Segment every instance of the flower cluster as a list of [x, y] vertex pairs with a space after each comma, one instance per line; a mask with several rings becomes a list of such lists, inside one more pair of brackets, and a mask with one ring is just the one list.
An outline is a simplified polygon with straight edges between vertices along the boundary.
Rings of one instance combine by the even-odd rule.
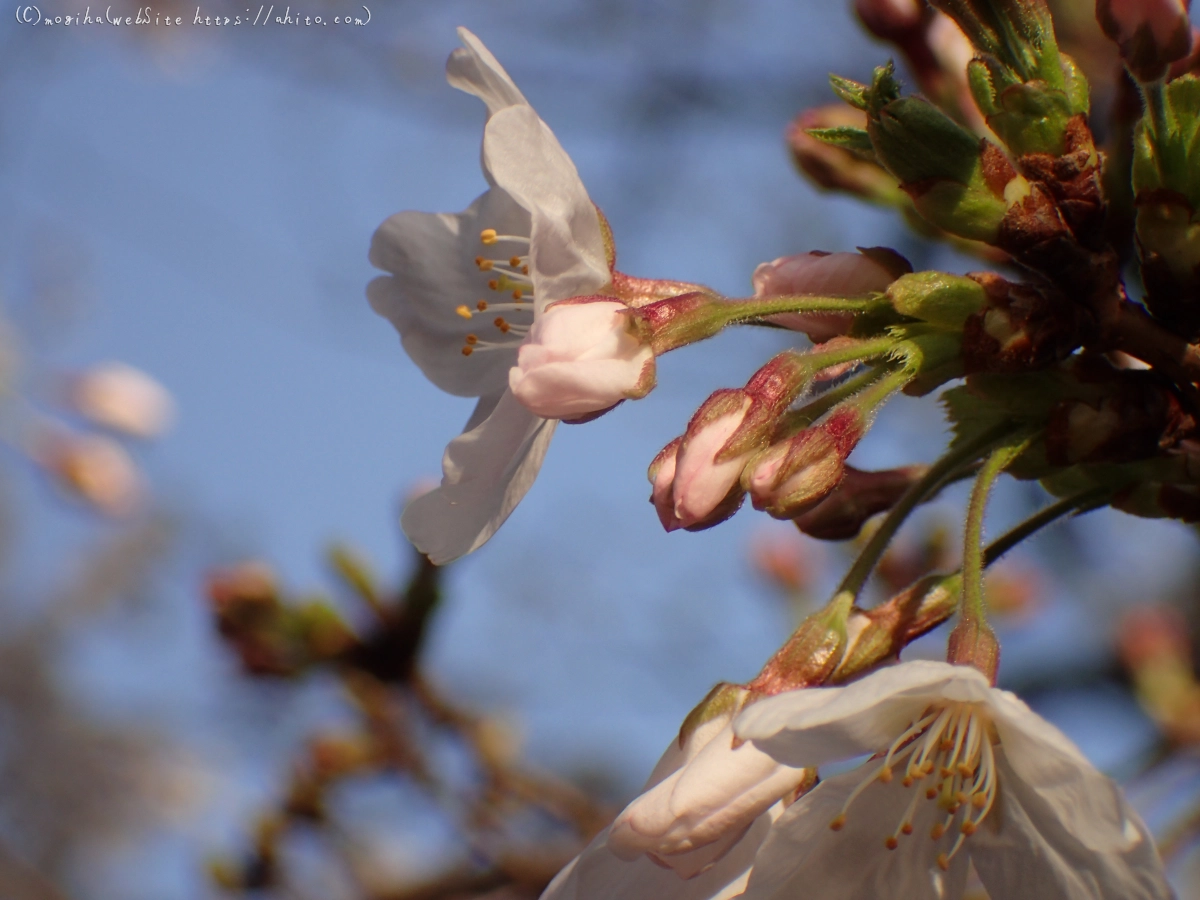
[[[666, 531], [708, 529], [736, 514], [745, 501], [819, 539], [849, 540], [882, 513], [827, 606], [809, 617], [749, 684], [719, 686], [694, 710], [642, 793], [549, 887], [545, 897], [684, 897], [959, 898], [976, 876], [994, 898], [1164, 898], [1170, 895], [1152, 839], [1117, 787], [1015, 696], [996, 688], [1000, 649], [984, 604], [984, 569], [1007, 550], [1054, 520], [1106, 505], [1136, 515], [1200, 522], [1200, 213], [1200, 77], [1172, 69], [1192, 48], [1184, 7], [1099, 1], [1096, 14], [1144, 96], [1146, 112], [1123, 133], [1133, 153], [1109, 146], [1110, 169], [1090, 127], [1089, 79], [1059, 44], [1045, 0], [862, 0], [854, 6], [865, 25], [908, 60], [925, 96], [905, 95], [890, 62], [863, 84], [833, 75], [830, 84], [845, 106], [806, 111], [788, 133], [796, 161], [818, 184], [895, 207], [925, 235], [1006, 267], [1004, 273], [919, 271], [891, 248], [802, 252], [761, 264], [749, 277], [753, 294], [730, 298], [701, 285], [636, 277], [617, 271], [614, 236], [563, 149], [492, 55], [467, 30], [447, 66], [449, 82], [487, 105], [482, 157], [489, 190], [457, 216], [402, 212], [379, 227], [370, 260], [386, 272], [367, 288], [372, 306], [394, 323], [410, 356], [439, 388], [480, 399], [464, 431], [446, 448], [441, 486], [409, 503], [402, 524], [415, 545], [437, 565], [479, 548], [531, 487], [557, 422], [583, 423], [652, 392], [658, 356], [742, 325], [775, 328], [797, 339], [739, 386], [717, 388], [650, 464], [651, 502]], [[859, 605], [866, 582], [912, 511], [954, 481], [972, 478], [959, 571], [925, 577], [872, 609]], [[883, 404], [900, 394], [920, 396], [938, 390], [955, 434], [932, 464], [863, 472], [849, 461]], [[985, 548], [982, 525], [990, 493], [1002, 474], [1039, 482], [1052, 500], [1040, 511]], [[896, 662], [908, 643], [956, 615], [944, 663]], [[865, 754], [862, 767], [821, 779], [823, 766]], [[1146, 292], [1139, 300], [1122, 275], [1135, 262]]]

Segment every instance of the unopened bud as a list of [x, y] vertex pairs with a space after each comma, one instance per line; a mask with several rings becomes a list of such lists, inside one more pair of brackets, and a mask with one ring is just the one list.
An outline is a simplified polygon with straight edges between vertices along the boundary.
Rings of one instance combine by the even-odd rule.
[[818, 539], [835, 541], [848, 540], [857, 536], [868, 519], [891, 508], [911, 485], [925, 473], [925, 467], [913, 466], [881, 471], [867, 472], [846, 465], [842, 480], [830, 495], [809, 511], [794, 519], [795, 525], [801, 532]]
[[855, 0], [854, 7], [856, 13], [863, 24], [870, 32], [881, 39], [895, 42], [902, 39], [905, 35], [922, 24], [926, 16], [924, 4], [918, 0]]
[[723, 519], [713, 519], [717, 509], [726, 511], [725, 518], [737, 511], [744, 493], [740, 483], [744, 467], [751, 457], [764, 446], [775, 429], [777, 420], [814, 375], [811, 361], [821, 356], [787, 351], [776, 356], [754, 374], [744, 389], [717, 391], [706, 400], [691, 419], [678, 449], [673, 478], [674, 515], [684, 528], [707, 527]]
[[988, 296], [982, 286], [969, 278], [932, 271], [926, 271], [903, 276], [894, 282], [887, 291], [888, 299], [898, 312], [953, 331], [961, 331], [965, 322], [985, 304]]
[[1169, 63], [1188, 56], [1192, 43], [1192, 35], [1188, 12], [1189, 3], [1184, 0], [1096, 0], [1096, 18], [1105, 34], [1118, 45], [1121, 55], [1129, 69], [1140, 81], [1147, 82], [1160, 78], [1166, 73]]
[[[868, 248], [855, 253], [829, 253], [817, 251], [780, 258], [758, 266], [751, 277], [756, 297], [764, 297], [807, 294], [850, 297], [886, 291], [893, 281], [911, 270], [911, 266], [900, 254], [886, 248]], [[785, 313], [766, 317], [767, 321], [806, 334], [813, 343], [821, 343], [848, 332], [855, 318], [849, 313]]]
[[[704, 403], [693, 417], [683, 438], [677, 454], [673, 484], [674, 514], [684, 528], [689, 528], [706, 521], [735, 488], [741, 496], [739, 481], [743, 468], [755, 449], [753, 444], [744, 449], [734, 446], [754, 404], [753, 397], [743, 390], [723, 390], [715, 393]], [[764, 432], [770, 428], [770, 423], [754, 423], [751, 430]]]
[[578, 297], [550, 304], [536, 320], [518, 351], [517, 364], [509, 371], [509, 388], [518, 401], [536, 415], [552, 419], [577, 419], [606, 411], [626, 399], [638, 399], [648, 394], [655, 384], [655, 353], [625, 304], [607, 297]]
[[824, 428], [818, 426], [806, 429], [788, 440], [771, 446], [752, 461], [744, 470], [743, 485], [750, 492], [755, 508], [766, 511], [775, 518], [791, 519], [810, 509], [830, 494], [841, 480], [844, 470], [844, 458], [834, 437]]
[[784, 691], [824, 684], [838, 667], [847, 648], [847, 611], [835, 602], [825, 609], [809, 616], [774, 656], [770, 659], [756, 678], [746, 685], [747, 689], [758, 694], [772, 695]]
[[905, 646], [945, 622], [956, 610], [961, 589], [961, 575], [928, 575], [884, 603], [860, 614], [867, 621], [858, 627], [856, 638], [849, 647], [841, 663], [830, 678], [830, 683], [840, 683], [851, 680], [885, 662], [898, 656]]
[[677, 463], [677, 454], [683, 438], [679, 437], [669, 443], [653, 460], [648, 470], [648, 478], [652, 486], [650, 501], [654, 506], [663, 527], [668, 533], [681, 528], [682, 524], [675, 514], [674, 485]]
[[975, 136], [932, 104], [922, 99], [901, 97], [890, 66], [876, 69], [874, 82], [866, 92], [869, 116], [868, 132], [879, 161], [898, 179], [922, 217], [935, 226], [960, 237], [994, 243], [1009, 207], [1020, 199], [1028, 186], [999, 148]]

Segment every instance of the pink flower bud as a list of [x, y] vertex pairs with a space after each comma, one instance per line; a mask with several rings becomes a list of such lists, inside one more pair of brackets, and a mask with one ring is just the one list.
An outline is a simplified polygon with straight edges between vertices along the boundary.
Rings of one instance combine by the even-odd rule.
[[676, 517], [674, 509], [675, 505], [673, 488], [676, 471], [677, 453], [683, 438], [679, 437], [670, 442], [653, 460], [648, 471], [648, 476], [652, 486], [651, 501], [655, 507], [661, 523], [668, 533], [683, 527], [681, 521]]
[[[852, 296], [885, 291], [892, 281], [911, 270], [911, 266], [894, 251], [878, 248], [867, 252], [851, 253], [831, 253], [817, 251], [780, 258], [758, 266], [751, 277], [756, 297], [764, 297], [806, 294], [833, 296]], [[768, 317], [769, 321], [792, 330], [803, 332], [816, 344], [848, 331], [853, 319], [850, 313], [785, 313]]]
[[173, 406], [170, 395], [158, 382], [139, 370], [118, 361], [97, 366], [71, 378], [67, 388], [68, 400], [74, 410], [97, 425], [136, 437], [149, 438], [161, 434], [169, 425], [173, 416]]
[[753, 403], [752, 397], [743, 390], [717, 391], [698, 411], [689, 426], [680, 446], [674, 480], [674, 514], [684, 528], [693, 526], [707, 519], [727, 498], [731, 490], [737, 488], [740, 497], [739, 481], [743, 469], [753, 452], [753, 448], [726, 458], [724, 451], [746, 419]]
[[550, 419], [571, 419], [605, 411], [624, 400], [644, 397], [655, 384], [655, 363], [653, 349], [641, 340], [629, 317], [625, 304], [605, 297], [578, 297], [551, 304], [535, 320], [518, 353], [517, 364], [509, 371], [509, 388], [518, 401], [536, 415]]
[[753, 822], [782, 798], [813, 782], [807, 770], [780, 764], [749, 742], [735, 742], [731, 724], [734, 708], [706, 720], [665, 752], [643, 793], [617, 817], [607, 839], [607, 848], [620, 859], [633, 860], [644, 853], [658, 864], [674, 869], [681, 878], [690, 878], [706, 870], [729, 851], [745, 834]]
[[1169, 64], [1188, 55], [1192, 44], [1192, 32], [1188, 14], [1188, 3], [1183, 0], [1096, 0], [1096, 17], [1106, 35], [1117, 44], [1128, 67], [1140, 81], [1152, 81], [1163, 76]]
[[768, 448], [751, 461], [743, 474], [743, 486], [750, 492], [755, 508], [766, 511], [775, 518], [792, 519], [804, 513], [826, 498], [840, 484], [845, 472], [844, 461], [864, 434], [868, 423], [861, 412], [852, 406], [845, 406], [836, 410], [824, 421]]
[[919, 0], [855, 0], [854, 6], [856, 14], [870, 32], [881, 39], [895, 41], [900, 40], [905, 33], [919, 27], [923, 22], [926, 9], [925, 4]]

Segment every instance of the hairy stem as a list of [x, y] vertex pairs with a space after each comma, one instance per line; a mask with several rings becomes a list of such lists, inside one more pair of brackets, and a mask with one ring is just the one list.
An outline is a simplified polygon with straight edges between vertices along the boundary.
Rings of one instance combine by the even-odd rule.
[[954, 471], [972, 462], [989, 447], [1007, 436], [1013, 429], [1012, 423], [1004, 422], [949, 451], [933, 464], [922, 478], [911, 486], [887, 515], [854, 562], [837, 589], [836, 594], [847, 593], [854, 599], [858, 596], [874, 568], [897, 531], [914, 509]]
[[962, 570], [963, 585], [960, 606], [962, 620], [983, 624], [986, 620], [983, 584], [984, 554], [983, 543], [983, 522], [988, 498], [996, 480], [1000, 474], [1030, 443], [1031, 437], [1027, 436], [1018, 442], [997, 448], [991, 453], [977, 474], [968, 504], [965, 525]]

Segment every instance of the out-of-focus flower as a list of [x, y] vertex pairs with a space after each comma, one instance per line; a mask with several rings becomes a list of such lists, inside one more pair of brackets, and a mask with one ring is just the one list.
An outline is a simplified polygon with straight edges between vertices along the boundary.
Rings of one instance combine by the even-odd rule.
[[685, 723], [685, 732], [667, 750], [652, 773], [646, 788], [612, 823], [606, 847], [621, 859], [634, 860], [644, 854], [660, 865], [671, 867], [683, 879], [703, 872], [723, 857], [778, 800], [813, 782], [812, 773], [781, 764], [751, 745], [735, 741], [731, 721], [746, 692], [730, 686], [722, 686], [709, 695], [720, 712], [693, 727]]
[[535, 480], [556, 423], [530, 412], [509, 391], [509, 371], [517, 360], [518, 346], [548, 305], [556, 300], [597, 294], [611, 279], [600, 218], [567, 154], [489, 51], [470, 31], [458, 30], [465, 47], [453, 52], [446, 67], [449, 83], [480, 98], [488, 107], [481, 160], [490, 189], [460, 215], [402, 212], [388, 219], [373, 236], [370, 262], [393, 274], [372, 280], [367, 291], [373, 308], [397, 326], [404, 348], [431, 381], [451, 394], [481, 398], [461, 435], [446, 448], [441, 487], [409, 502], [401, 522], [407, 535], [419, 549], [440, 565], [472, 551], [491, 538]]
[[568, 419], [604, 412], [623, 400], [643, 397], [654, 387], [655, 359], [651, 347], [641, 339], [624, 303], [605, 297], [582, 297], [555, 302], [536, 318], [524, 343], [520, 346], [516, 365], [509, 372], [509, 388], [517, 399], [530, 411], [545, 418]]
[[68, 402], [75, 411], [95, 424], [128, 435], [141, 438], [150, 438], [160, 435], [169, 427], [174, 416], [174, 406], [170, 395], [164, 387], [144, 372], [120, 362], [109, 362], [92, 368], [70, 378], [67, 389]]
[[1096, 17], [1105, 34], [1118, 45], [1122, 56], [1129, 68], [1139, 80], [1149, 81], [1163, 77], [1170, 63], [1186, 57], [1191, 50], [1192, 31], [1188, 13], [1189, 2], [1185, 0], [1096, 0]]
[[[876, 248], [869, 251], [831, 253], [816, 251], [784, 257], [759, 265], [751, 276], [756, 297], [808, 294], [834, 296], [852, 296], [886, 291], [892, 281], [911, 270], [911, 266], [898, 254], [882, 248]], [[846, 333], [854, 317], [848, 313], [786, 313], [768, 317], [769, 321], [795, 331], [803, 332], [816, 344]]]
[[1010, 693], [992, 688], [984, 675], [970, 667], [918, 660], [880, 670], [848, 686], [793, 691], [757, 702], [735, 719], [734, 732], [783, 764], [811, 767], [862, 754], [875, 754], [861, 767], [827, 779], [784, 811], [758, 853], [745, 895], [746, 900], [804, 895], [847, 900], [961, 900], [971, 863], [991, 897], [1069, 900], [1164, 900], [1172, 896], [1150, 834], [1113, 782], [1094, 769], [1069, 740]]
[[31, 443], [31, 457], [65, 492], [85, 502], [104, 514], [118, 517], [129, 514], [137, 507], [144, 494], [144, 485], [136, 465], [126, 450], [115, 440], [102, 435], [76, 433], [56, 428], [46, 428], [35, 435]]
[[790, 593], [800, 593], [806, 591], [812, 584], [819, 571], [818, 561], [810, 543], [798, 540], [793, 533], [786, 538], [776, 533], [766, 533], [756, 538], [752, 547], [752, 562], [756, 571], [780, 589]]
[[1141, 607], [1130, 611], [1124, 618], [1118, 630], [1118, 648], [1123, 662], [1132, 675], [1139, 701], [1170, 739], [1181, 744], [1200, 744], [1200, 687], [1195, 676], [1193, 655], [1187, 624], [1177, 610], [1161, 607]]

